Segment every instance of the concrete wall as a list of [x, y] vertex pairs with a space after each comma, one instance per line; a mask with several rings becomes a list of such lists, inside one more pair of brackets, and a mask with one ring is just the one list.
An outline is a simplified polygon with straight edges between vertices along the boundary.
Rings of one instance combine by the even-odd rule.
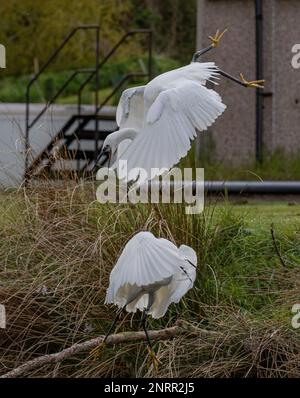
[[[25, 111], [25, 104], [0, 104], [0, 188], [17, 187], [22, 181], [24, 173], [24, 163]], [[56, 105], [49, 108], [45, 114], [30, 131], [31, 158], [33, 158], [42, 151], [72, 114], [77, 113], [77, 107], [73, 106]], [[40, 112], [44, 105], [38, 104], [31, 104], [30, 109], [31, 120]], [[92, 113], [94, 108], [90, 106], [85, 106], [81, 109], [83, 113]]]
[[[264, 34], [264, 76], [266, 80], [265, 90], [264, 127], [264, 146], [266, 150], [273, 151], [280, 146], [288, 153], [300, 150], [300, 70], [293, 69], [291, 63], [292, 55], [291, 48], [296, 43], [300, 43], [300, 0], [264, 0], [264, 20], [263, 24]], [[213, 60], [224, 70], [236, 76], [241, 72], [249, 79], [255, 79], [255, 13], [254, 0], [198, 0], [198, 18], [197, 49], [207, 46], [207, 36], [214, 33], [217, 29], [229, 28], [220, 47], [207, 54], [202, 60]], [[236, 162], [240, 163], [255, 157], [255, 90], [246, 89], [222, 78], [221, 84], [216, 89], [222, 96], [228, 107], [225, 113], [211, 129], [216, 157], [225, 162]], [[209, 134], [199, 140], [203, 151], [207, 150], [210, 139]]]
[[272, 2], [273, 4], [273, 59], [273, 89], [274, 93], [273, 98], [273, 116], [272, 147], [274, 148], [279, 145], [285, 148], [289, 151], [300, 148], [300, 69], [293, 69], [291, 65], [291, 48], [296, 43], [300, 43], [300, 0], [277, 0]]
[[[22, 181], [24, 173], [24, 163], [25, 111], [25, 104], [0, 104], [0, 187], [17, 187]], [[35, 126], [30, 133], [30, 139], [32, 158], [37, 154], [50, 142], [51, 138], [59, 129], [67, 119], [74, 111], [73, 107], [57, 106], [50, 108]], [[31, 118], [33, 119], [42, 109], [44, 105], [35, 104], [31, 104]]]

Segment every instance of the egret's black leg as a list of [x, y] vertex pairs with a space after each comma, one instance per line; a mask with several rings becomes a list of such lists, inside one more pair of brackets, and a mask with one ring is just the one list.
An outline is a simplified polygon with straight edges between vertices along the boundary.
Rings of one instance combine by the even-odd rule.
[[221, 33], [220, 34], [218, 29], [215, 35], [216, 36], [209, 36], [210, 41], [211, 39], [212, 44], [209, 46], [201, 50], [197, 51], [194, 55], [192, 59], [192, 62], [197, 62], [199, 57], [214, 48], [218, 47], [220, 41], [224, 34], [226, 33], [227, 29], [226, 29]]
[[121, 308], [117, 311], [117, 312], [116, 316], [109, 329], [102, 343], [102, 344], [106, 344], [105, 343], [107, 339], [111, 333], [113, 329], [116, 324], [119, 317], [119, 316], [125, 307], [125, 306]]
[[142, 327], [145, 333], [148, 345], [151, 352], [153, 352], [152, 344], [150, 340], [148, 332], [146, 326], [146, 318], [147, 314], [145, 309], [142, 314], [142, 320], [141, 318]]
[[158, 366], [159, 362], [153, 350], [152, 344], [146, 327], [146, 317], [147, 313], [145, 309], [143, 312], [141, 322], [142, 320], [142, 326], [146, 336], [147, 342], [147, 346], [150, 357], [153, 367], [156, 373], [158, 370]]
[[103, 340], [96, 348], [91, 351], [91, 355], [95, 355], [95, 356], [99, 355], [101, 347], [105, 345], [107, 340], [107, 339], [111, 333], [116, 324], [119, 317], [119, 316], [125, 307], [125, 306], [121, 308], [117, 311], [117, 312], [116, 316], [114, 320], [110, 326], [108, 331], [105, 336]]
[[243, 86], [244, 87], [263, 88], [264, 80], [261, 80], [247, 81], [241, 73], [240, 75], [240, 79], [238, 79], [233, 76], [222, 70], [219, 70], [219, 73], [223, 76]]
[[200, 56], [208, 52], [215, 47], [212, 45], [209, 46], [203, 49], [198, 51], [193, 55], [192, 62], [197, 62], [198, 58], [200, 58]]
[[219, 70], [219, 73], [223, 76], [245, 87], [246, 87], [245, 83], [244, 83], [240, 80], [225, 72], [221, 70]]

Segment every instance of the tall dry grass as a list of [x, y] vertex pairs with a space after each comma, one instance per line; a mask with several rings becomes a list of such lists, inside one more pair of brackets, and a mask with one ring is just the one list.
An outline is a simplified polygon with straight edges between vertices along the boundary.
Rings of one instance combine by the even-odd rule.
[[[95, 187], [92, 183], [79, 181], [75, 183], [43, 184], [1, 196], [0, 225], [0, 303], [5, 304], [7, 312], [7, 330], [0, 330], [0, 375], [37, 356], [59, 351], [71, 345], [105, 333], [114, 316], [114, 309], [103, 305], [109, 274], [125, 244], [137, 231], [146, 230], [167, 238], [177, 244], [188, 243], [197, 251], [199, 261], [197, 281], [193, 290], [177, 305], [171, 307], [164, 319], [157, 321], [149, 320], [149, 328], [158, 328], [174, 324], [177, 318], [184, 319], [198, 336], [180, 337], [154, 344], [160, 363], [158, 376], [172, 377], [296, 377], [300, 375], [300, 333], [290, 327], [290, 307], [300, 298], [297, 257], [300, 252], [294, 237], [286, 236], [287, 253], [293, 249], [288, 268], [282, 271], [274, 253], [271, 238], [248, 233], [243, 217], [235, 215], [230, 206], [221, 211], [211, 204], [202, 215], [186, 216], [182, 205], [101, 205], [95, 201]], [[78, 355], [57, 365], [45, 366], [26, 375], [30, 377], [132, 377], [153, 376], [144, 343], [132, 344], [105, 349], [99, 358], [90, 357], [89, 353]], [[124, 314], [117, 330], [136, 330], [139, 326], [139, 317]]]

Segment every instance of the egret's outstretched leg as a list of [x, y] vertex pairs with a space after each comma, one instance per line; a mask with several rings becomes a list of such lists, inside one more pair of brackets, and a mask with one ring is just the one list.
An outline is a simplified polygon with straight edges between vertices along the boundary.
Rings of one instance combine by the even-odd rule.
[[212, 49], [218, 47], [220, 41], [226, 32], [228, 30], [226, 29], [222, 32], [220, 34], [218, 29], [215, 35], [216, 36], [211, 36], [207, 37], [211, 40], [212, 44], [207, 47], [201, 50], [197, 51], [194, 55], [192, 59], [192, 62], [197, 62], [198, 58], [202, 55], [206, 53]]
[[156, 372], [158, 371], [158, 367], [159, 361], [157, 358], [153, 349], [151, 341], [146, 327], [146, 318], [147, 314], [146, 310], [144, 310], [142, 316], [141, 323], [142, 321], [142, 326], [146, 336], [147, 342], [147, 347], [151, 361]]
[[118, 310], [116, 316], [114, 320], [110, 326], [108, 331], [103, 340], [98, 346], [91, 351], [91, 355], [95, 356], [95, 357], [100, 355], [101, 351], [104, 347], [106, 344], [107, 339], [111, 333], [116, 324], [117, 321], [121, 313], [125, 307], [125, 306]]
[[261, 80], [247, 81], [244, 77], [242, 73], [240, 75], [240, 79], [238, 79], [229, 74], [228, 73], [221, 70], [219, 70], [219, 73], [223, 76], [245, 87], [258, 88], [264, 88], [264, 84], [265, 80]]

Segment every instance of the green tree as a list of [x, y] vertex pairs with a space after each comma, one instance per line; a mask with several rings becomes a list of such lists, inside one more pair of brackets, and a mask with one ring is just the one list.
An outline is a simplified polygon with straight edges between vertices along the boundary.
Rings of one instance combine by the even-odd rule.
[[[134, 28], [151, 28], [154, 32], [155, 51], [186, 62], [190, 59], [195, 47], [196, 9], [196, 0], [38, 0], [1, 0], [0, 5], [1, 22], [0, 27], [0, 42], [7, 47], [7, 68], [2, 74], [18, 75], [31, 73], [37, 70], [45, 61], [71, 29], [80, 24], [99, 24], [101, 28], [100, 50], [102, 57], [127, 30]], [[60, 70], [71, 69], [78, 66], [91, 66], [94, 60], [95, 42], [92, 32], [78, 32], [53, 66], [54, 70]], [[118, 56], [133, 54], [143, 45], [143, 41], [137, 38], [130, 41], [124, 46]]]
[[196, 19], [197, 7], [196, 0], [133, 0], [135, 13], [133, 21], [138, 27], [143, 28], [149, 27], [153, 30], [155, 38], [155, 45], [157, 53], [162, 53], [184, 62], [189, 61], [195, 50], [196, 28]]
[[[38, 0], [1, 0], [0, 7], [1, 22], [0, 29], [0, 43], [6, 44], [7, 52], [7, 74], [31, 73], [35, 69], [35, 65], [41, 65], [50, 55], [72, 28], [81, 24], [101, 24], [101, 54], [105, 53], [111, 46], [127, 29], [132, 5], [130, 0]], [[78, 65], [84, 66], [90, 64], [94, 56], [94, 42], [92, 32], [86, 33], [78, 32], [74, 38], [69, 44], [55, 66], [58, 69], [71, 68]]]

